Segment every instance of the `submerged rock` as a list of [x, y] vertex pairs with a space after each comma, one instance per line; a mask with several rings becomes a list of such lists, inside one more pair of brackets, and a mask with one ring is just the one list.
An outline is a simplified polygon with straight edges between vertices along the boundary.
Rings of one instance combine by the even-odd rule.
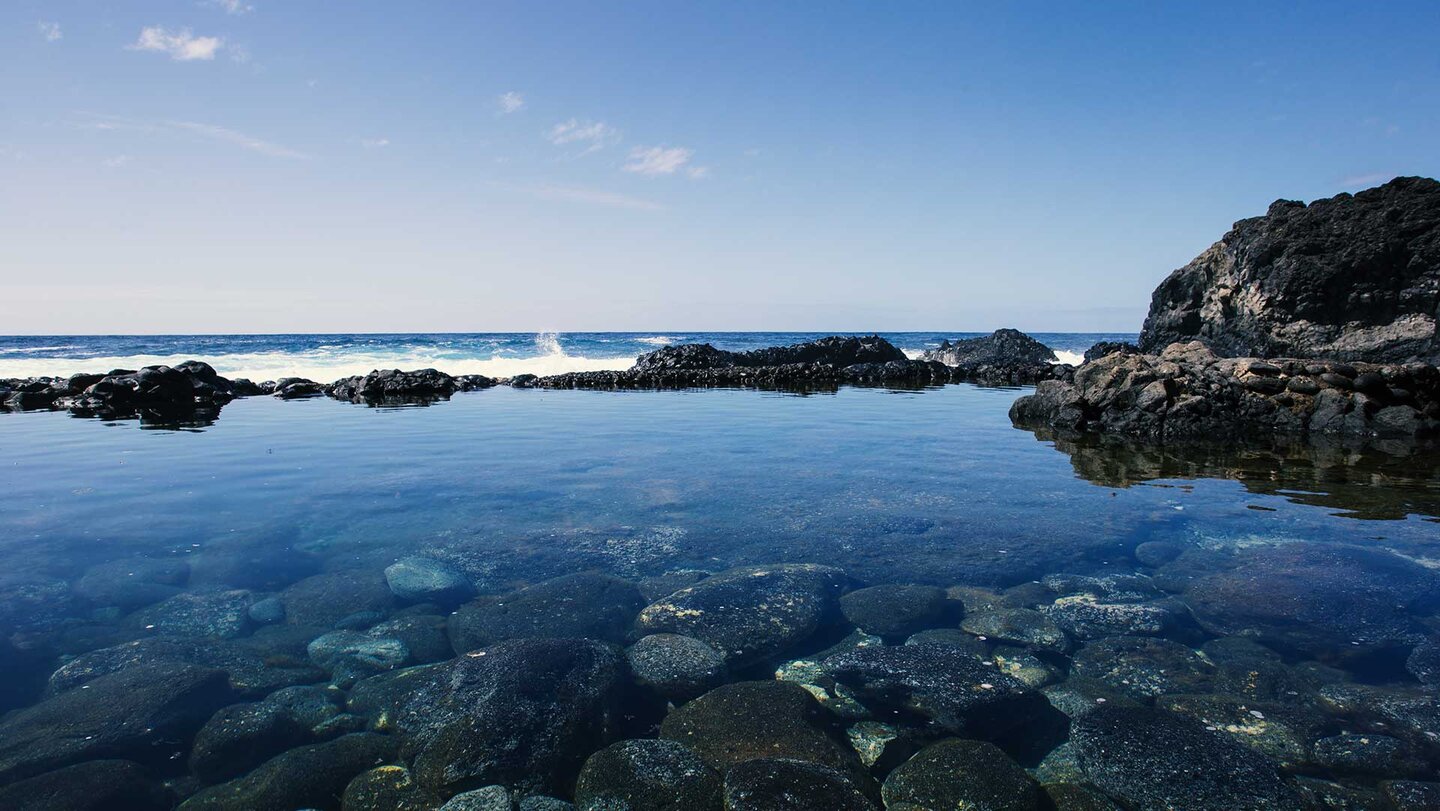
[[718, 688], [672, 711], [662, 723], [660, 736], [692, 748], [712, 768], [722, 772], [733, 765], [758, 758], [777, 757], [821, 764], [857, 774], [863, 773], [856, 755], [842, 742], [831, 718], [807, 691], [795, 684], [775, 681], [731, 683]]
[[1207, 692], [1213, 676], [1214, 667], [1191, 648], [1170, 640], [1144, 637], [1110, 637], [1090, 643], [1077, 652], [1073, 659], [1073, 669], [1078, 674], [1101, 682], [1134, 698], [1151, 699], [1162, 695]]
[[6, 716], [0, 723], [0, 783], [10, 782], [81, 761], [106, 758], [124, 758], [146, 763], [162, 763], [184, 751], [184, 742], [218, 708], [234, 700], [224, 672], [176, 663], [158, 662], [137, 665], [97, 679]]
[[1250, 636], [1282, 648], [1314, 654], [1354, 653], [1415, 643], [1421, 636], [1413, 616], [1432, 610], [1440, 601], [1440, 574], [1405, 558], [1383, 550], [1335, 544], [1295, 543], [1244, 550], [1232, 569], [1204, 576], [1191, 583], [1183, 596], [1203, 626], [1214, 634]]
[[584, 637], [618, 643], [623, 642], [636, 615], [645, 603], [634, 583], [609, 575], [586, 572], [547, 580], [505, 595], [481, 597], [463, 606], [449, 618], [449, 635], [456, 653], [462, 653], [508, 639]]
[[125, 760], [93, 760], [56, 770], [0, 788], [0, 807], [12, 811], [141, 811], [167, 811], [174, 805], [170, 793], [139, 764]]
[[222, 639], [230, 639], [242, 635], [249, 627], [248, 608], [254, 600], [250, 592], [245, 590], [205, 590], [194, 592], [181, 592], [159, 603], [140, 610], [129, 616], [126, 621], [131, 627], [161, 635], [192, 636]]
[[160, 662], [171, 662], [224, 671], [233, 689], [244, 697], [261, 697], [279, 688], [319, 681], [325, 677], [323, 672], [306, 661], [268, 654], [239, 642], [187, 637], [150, 637], [85, 653], [64, 664], [49, 677], [46, 694], [53, 695], [74, 689], [98, 677], [123, 671], [136, 666]]
[[1040, 811], [1044, 797], [1040, 785], [1018, 764], [995, 745], [987, 742], [951, 738], [931, 745], [894, 770], [884, 781], [882, 793], [887, 808], [954, 809], [973, 809], [977, 811]]
[[182, 560], [145, 558], [107, 562], [91, 567], [75, 584], [75, 593], [99, 606], [117, 606], [127, 610], [160, 602], [177, 594], [189, 575], [189, 566]]
[[961, 624], [963, 630], [979, 637], [999, 641], [1010, 642], [1039, 649], [1062, 653], [1069, 649], [1069, 640], [1064, 633], [1054, 622], [1039, 611], [1017, 608], [967, 615]]
[[1001, 672], [992, 664], [960, 648], [929, 643], [891, 647], [866, 647], [825, 659], [823, 670], [837, 681], [855, 691], [863, 701], [918, 714], [954, 733], [1004, 740], [1023, 728], [1031, 739], [1041, 740], [1053, 733], [1052, 727], [1060, 720], [1044, 697], [1019, 681]]
[[590, 640], [564, 639], [511, 640], [463, 655], [449, 662], [399, 672], [386, 683], [398, 686], [392, 725], [399, 732], [416, 777], [426, 788], [443, 793], [478, 784], [500, 783], [527, 793], [569, 793], [570, 783], [588, 754], [608, 742], [615, 727], [624, 665], [620, 653], [610, 646]]
[[623, 740], [589, 756], [579, 775], [575, 790], [576, 808], [581, 811], [720, 811], [721, 777], [694, 752], [673, 740]]
[[279, 597], [285, 608], [287, 622], [291, 624], [329, 628], [348, 616], [361, 612], [386, 612], [395, 606], [395, 598], [382, 574], [377, 571], [351, 570], [320, 574], [298, 581], [282, 591]]
[[401, 559], [384, 570], [386, 581], [397, 598], [410, 602], [432, 602], [444, 605], [455, 605], [468, 599], [475, 594], [475, 586], [463, 573], [446, 563], [432, 558], [410, 556]]
[[323, 687], [295, 687], [276, 691], [259, 702], [230, 705], [219, 710], [196, 733], [189, 757], [190, 770], [205, 783], [215, 783], [240, 775], [288, 749], [317, 740], [324, 736], [327, 725], [341, 713], [339, 702], [342, 694]]
[[778, 654], [808, 637], [836, 614], [838, 597], [845, 584], [844, 572], [833, 567], [805, 564], [782, 564], [731, 569], [682, 589], [644, 608], [635, 621], [636, 628], [643, 633], [675, 633], [700, 639], [725, 655], [731, 664], [747, 664]]
[[[814, 763], [778, 758], [766, 758], [747, 761], [731, 767], [724, 776], [724, 811], [876, 811], [877, 807], [867, 796], [855, 779], [847, 773]], [[677, 810], [691, 806], [679, 805]]]
[[940, 619], [946, 607], [946, 598], [943, 590], [933, 586], [902, 584], [885, 584], [851, 591], [840, 598], [840, 608], [846, 619], [868, 634], [892, 637], [904, 637], [930, 626]]
[[[432, 811], [441, 806], [440, 800], [420, 786], [408, 769], [402, 766], [384, 765], [371, 769], [356, 776], [346, 786], [341, 801], [341, 811]], [[508, 804], [500, 811], [512, 811]]]
[[268, 761], [243, 777], [202, 790], [181, 803], [180, 811], [250, 811], [254, 809], [308, 808], [334, 809], [339, 807], [339, 800], [354, 777], [395, 757], [397, 742], [393, 737], [369, 733], [352, 733], [328, 742], [291, 749]]
[[719, 685], [727, 674], [725, 658], [715, 649], [698, 639], [674, 634], [652, 634], [641, 638], [626, 650], [626, 657], [637, 684], [654, 690], [662, 696], [679, 701], [687, 700]]
[[1298, 811], [1301, 807], [1294, 791], [1283, 781], [1271, 761], [1217, 733], [1206, 730], [1203, 722], [1150, 708], [1109, 706], [1096, 709], [1073, 721], [1071, 738], [1085, 774], [1101, 790], [1137, 808], [1173, 809], [1177, 811], [1212, 811], [1235, 808], [1236, 798], [1244, 798], [1245, 808]]

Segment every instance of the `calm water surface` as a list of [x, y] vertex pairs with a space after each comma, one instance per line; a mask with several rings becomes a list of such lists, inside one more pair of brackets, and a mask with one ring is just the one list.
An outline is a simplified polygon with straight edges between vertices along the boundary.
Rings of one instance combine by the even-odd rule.
[[[288, 402], [256, 397], [228, 404], [213, 426], [187, 430], [147, 430], [134, 422], [105, 423], [56, 413], [0, 414], [0, 618], [16, 678], [3, 694], [8, 707], [34, 704], [51, 670], [90, 651], [163, 632], [132, 618], [154, 606], [109, 606], [74, 591], [81, 578], [110, 561], [145, 559], [202, 563], [239, 551], [274, 569], [239, 585], [254, 603], [315, 572], [380, 571], [405, 555], [442, 559], [491, 595], [575, 571], [601, 571], [634, 580], [686, 568], [715, 572], [745, 564], [812, 562], [842, 567], [857, 585], [901, 582], [1007, 590], [1039, 608], [1057, 596], [1024, 598], [1045, 575], [1137, 573], [1156, 576], [1168, 593], [1184, 593], [1186, 579], [1222, 570], [1253, 548], [1339, 544], [1395, 553], [1422, 572], [1440, 565], [1440, 481], [1434, 456], [1399, 448], [1162, 450], [1096, 442], [1050, 441], [1012, 427], [1005, 412], [1020, 391], [959, 385], [921, 391], [848, 388], [807, 396], [729, 390], [635, 393], [490, 389], [426, 407], [369, 408], [322, 399]], [[1288, 662], [1340, 667], [1355, 682], [1421, 689], [1402, 661], [1434, 617], [1415, 609], [1415, 636], [1355, 663], [1344, 659], [1353, 640], [1336, 638], [1333, 650], [1266, 639]], [[1135, 548], [1155, 541], [1200, 555], [1185, 573], [1137, 562]], [[1222, 634], [1187, 623], [1172, 635], [1193, 649]], [[290, 573], [291, 558], [265, 556], [265, 549], [289, 549], [306, 561]], [[1053, 658], [1051, 684], [1066, 677], [1069, 659]], [[215, 589], [190, 579], [161, 592]], [[1374, 772], [1356, 778], [1373, 789]]]

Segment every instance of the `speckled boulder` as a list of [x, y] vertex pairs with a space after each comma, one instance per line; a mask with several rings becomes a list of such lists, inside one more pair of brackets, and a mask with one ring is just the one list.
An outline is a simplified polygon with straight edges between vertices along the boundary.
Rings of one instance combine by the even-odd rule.
[[638, 739], [618, 742], [591, 755], [580, 772], [575, 791], [576, 808], [583, 811], [720, 811], [721, 776], [703, 761], [699, 755], [682, 744], [668, 740]]
[[903, 637], [928, 627], [940, 620], [946, 607], [946, 596], [943, 590], [933, 586], [904, 584], [884, 584], [860, 589], [847, 593], [840, 598], [840, 607], [846, 619], [866, 633], [887, 637]]
[[725, 658], [711, 646], [697, 639], [673, 634], [652, 634], [637, 640], [625, 653], [635, 682], [653, 690], [664, 697], [679, 701], [688, 700], [717, 686], [724, 680], [727, 670]]
[[745, 567], [723, 572], [682, 589], [642, 609], [635, 623], [640, 633], [676, 633], [700, 639], [722, 653], [732, 665], [751, 663], [778, 654], [810, 636], [838, 612], [838, 598], [846, 583], [844, 572], [833, 567], [804, 564], [788, 564], [769, 566]]
[[463, 606], [449, 618], [449, 633], [455, 652], [462, 653], [509, 639], [581, 637], [619, 643], [624, 641], [631, 623], [645, 603], [634, 583], [609, 575], [587, 572], [547, 580], [505, 595], [481, 597]]
[[879, 807], [869, 799], [852, 775], [828, 767], [808, 762], [774, 758], [766, 758], [747, 761], [731, 767], [724, 777], [724, 811], [875, 811]]
[[1246, 809], [1300, 811], [1299, 797], [1281, 778], [1272, 761], [1216, 732], [1208, 731], [1202, 722], [1156, 709], [1137, 707], [1104, 706], [1076, 719], [1072, 725], [1072, 741], [1085, 774], [1099, 789], [1137, 808], [1183, 811], [1212, 811], [1235, 808], [1236, 797], [1244, 797]]
[[1040, 787], [1019, 765], [994, 744], [976, 740], [947, 739], [927, 747], [892, 772], [881, 787], [886, 808], [963, 809], [978, 811], [1041, 811], [1044, 796]]

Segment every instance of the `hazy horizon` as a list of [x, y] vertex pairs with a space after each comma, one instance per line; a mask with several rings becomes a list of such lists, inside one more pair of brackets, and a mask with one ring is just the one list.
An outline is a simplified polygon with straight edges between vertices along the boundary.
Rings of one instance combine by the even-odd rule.
[[1410, 174], [1440, 175], [1440, 61], [1433, 44], [1440, 13], [1432, 3], [1342, 4], [1219, 3], [1186, 7], [899, 4], [444, 3], [411, 8], [373, 2], [337, 8], [256, 0], [183, 0], [114, 6], [21, 0], [0, 9], [0, 245], [0, 333], [16, 335], [131, 335], [621, 331], [663, 321], [682, 331], [918, 331], [954, 323], [969, 331], [1137, 332], [1158, 282], [1275, 198], [1314, 200]]

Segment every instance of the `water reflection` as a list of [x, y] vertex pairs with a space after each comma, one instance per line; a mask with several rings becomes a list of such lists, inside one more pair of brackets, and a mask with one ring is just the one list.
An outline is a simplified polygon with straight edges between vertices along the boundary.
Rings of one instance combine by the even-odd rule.
[[1047, 428], [1033, 431], [1037, 439], [1068, 455], [1077, 476], [1098, 485], [1123, 488], [1158, 480], [1189, 479], [1233, 479], [1253, 493], [1283, 497], [1291, 502], [1334, 510], [1337, 516], [1373, 520], [1399, 520], [1415, 514], [1440, 523], [1440, 446], [1397, 440], [1373, 440], [1361, 443], [1321, 437], [1304, 440], [1276, 437], [1269, 442], [1152, 444], [1110, 435], [1060, 435]]

